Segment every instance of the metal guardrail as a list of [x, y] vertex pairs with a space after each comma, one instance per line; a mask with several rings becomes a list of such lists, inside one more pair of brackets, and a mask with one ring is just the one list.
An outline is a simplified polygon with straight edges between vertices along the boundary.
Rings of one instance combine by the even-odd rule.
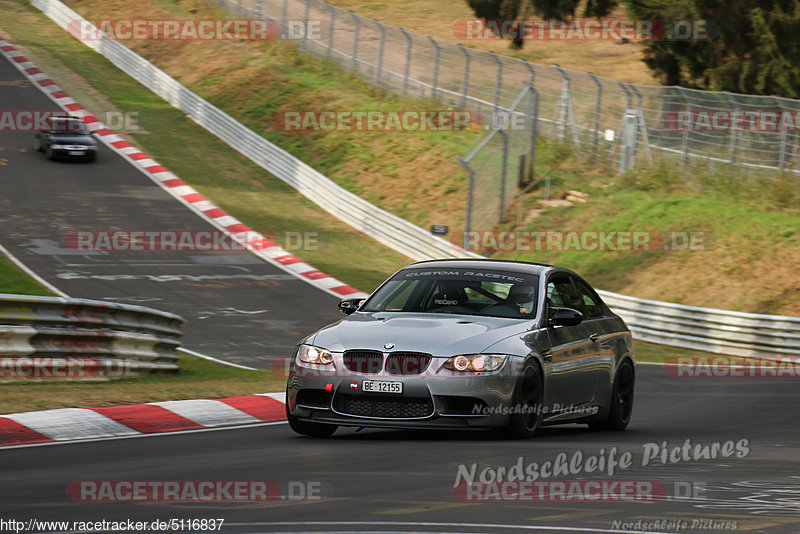
[[[416, 260], [462, 257], [482, 257], [458, 247], [373, 205], [340, 187], [307, 165], [261, 137], [184, 87], [165, 73], [116, 41], [108, 39], [83, 41], [85, 45], [95, 50], [146, 87], [189, 115], [193, 120], [222, 139], [232, 147], [296, 189], [302, 194], [333, 215], [398, 252]], [[733, 355], [769, 357], [800, 354], [800, 318], [742, 313], [647, 300], [601, 291], [601, 295], [611, 308], [625, 319], [636, 339], [673, 346]], [[72, 21], [85, 19], [57, 0], [32, 0], [33, 4], [64, 29]]]
[[597, 291], [613, 311], [622, 317], [630, 329], [635, 339], [673, 346], [735, 356], [770, 358], [800, 356], [800, 317], [782, 316], [747, 313], [684, 305], [636, 298], [603, 291]]
[[139, 306], [80, 299], [2, 294], [0, 298], [0, 381], [29, 380], [104, 380], [112, 378], [141, 376], [153, 372], [172, 372], [178, 370], [176, 350], [180, 344], [183, 319], [174, 314]]

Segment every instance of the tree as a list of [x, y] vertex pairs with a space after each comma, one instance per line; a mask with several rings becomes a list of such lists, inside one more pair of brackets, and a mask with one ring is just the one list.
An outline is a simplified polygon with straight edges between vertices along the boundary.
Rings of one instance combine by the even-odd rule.
[[[574, 18], [576, 10], [581, 0], [467, 0], [468, 4], [477, 17], [485, 20], [510, 19], [517, 19], [531, 13], [548, 20], [561, 20]], [[617, 0], [589, 0], [583, 15], [600, 18], [607, 16], [617, 4]], [[522, 48], [523, 42], [522, 38], [518, 35], [512, 42], [512, 47]]]
[[708, 21], [712, 31], [708, 37], [698, 39], [696, 35], [680, 40], [667, 35], [665, 39], [653, 41], [645, 48], [645, 62], [650, 69], [661, 76], [661, 82], [666, 85], [682, 85], [699, 88], [753, 94], [774, 94], [796, 98], [800, 97], [800, 67], [796, 60], [800, 51], [800, 35], [796, 30], [800, 22], [800, 0], [648, 0], [646, 5], [639, 0], [622, 0], [631, 17], [666, 21], [668, 30], [675, 27], [672, 21]]

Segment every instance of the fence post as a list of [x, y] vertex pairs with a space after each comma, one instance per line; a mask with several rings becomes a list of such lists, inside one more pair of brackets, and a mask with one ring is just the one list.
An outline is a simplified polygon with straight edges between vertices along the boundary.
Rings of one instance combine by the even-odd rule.
[[475, 171], [469, 166], [468, 162], [460, 157], [456, 158], [462, 166], [466, 169], [469, 175], [468, 197], [467, 202], [467, 209], [464, 235], [463, 242], [464, 243], [463, 248], [468, 251], [468, 238], [471, 230], [471, 226], [473, 205], [473, 196], [475, 176]]
[[386, 34], [386, 30], [384, 26], [377, 20], [373, 19], [376, 23], [381, 34], [379, 49], [378, 61], [376, 71], [376, 85], [380, 86], [382, 78], [382, 67]]
[[588, 73], [589, 77], [593, 80], [597, 87], [597, 100], [595, 112], [595, 120], [593, 132], [592, 151], [591, 159], [593, 162], [596, 157], [598, 144], [600, 115], [602, 107], [602, 85], [596, 76], [592, 73]]
[[328, 48], [326, 54], [329, 58], [331, 54], [333, 49], [334, 36], [336, 17], [336, 12], [334, 7], [330, 4], [326, 4], [331, 14], [330, 33], [328, 41]]
[[282, 26], [284, 29], [288, 39], [288, 1], [290, 0], [284, 0], [282, 11]]
[[[787, 137], [788, 139], [787, 128], [782, 126], [781, 133], [780, 146], [778, 160], [778, 167], [782, 172], [785, 167], [786, 151]], [[776, 101], [782, 112], [786, 111], [786, 109], [782, 102], [782, 99], [774, 97], [772, 98]], [[777, 124], [781, 124], [784, 122], [780, 119]]]
[[436, 99], [438, 80], [438, 75], [440, 60], [440, 46], [436, 40], [429, 36], [428, 38], [434, 47], [435, 51], [434, 56], [434, 65], [432, 87], [431, 94], [431, 98], [435, 100]]
[[498, 219], [500, 224], [504, 224], [505, 195], [508, 161], [509, 143], [508, 134], [503, 130], [497, 130], [503, 139], [503, 153], [501, 177], [501, 185], [499, 209], [499, 215]]
[[634, 85], [629, 83], [628, 85], [637, 97], [637, 106], [635, 111], [637, 124], [637, 138], [635, 141], [635, 150], [638, 150], [638, 132], [641, 132], [646, 155], [648, 161], [653, 162], [652, 154], [649, 142], [649, 137], [643, 112], [643, 96]]
[[[685, 128], [682, 137], [682, 156], [684, 168], [689, 164], [689, 137], [691, 129], [691, 125], [690, 127]], [[683, 87], [675, 86], [677, 88], [680, 95], [686, 102], [687, 110], [690, 115], [690, 125], [693, 124], [693, 114], [691, 101], [686, 94]]]
[[355, 23], [354, 42], [352, 56], [352, 62], [353, 70], [354, 74], [357, 74], [357, 63], [359, 42], [360, 24], [360, 17], [355, 14], [352, 10], [348, 10]]
[[304, 23], [303, 34], [303, 43], [307, 50], [308, 48], [307, 42], [308, 38], [308, 31], [310, 11], [310, 6], [311, 0], [305, 0], [305, 11], [303, 25]]
[[461, 51], [465, 57], [465, 66], [463, 82], [462, 87], [462, 94], [460, 106], [462, 108], [466, 106], [468, 87], [469, 76], [471, 57], [467, 48], [460, 44], [457, 44]]
[[498, 66], [496, 78], [496, 82], [494, 102], [495, 112], [496, 114], [499, 107], [499, 103], [500, 93], [502, 82], [502, 74], [503, 64], [501, 59], [493, 51], [489, 51], [490, 55], [494, 59]]
[[563, 143], [566, 132], [567, 121], [569, 120], [572, 124], [573, 138], [574, 144], [579, 145], [574, 115], [572, 108], [570, 88], [570, 79], [562, 67], [556, 64], [555, 67], [564, 80], [561, 95], [557, 109], [558, 133], [559, 142]]
[[[730, 131], [730, 158], [729, 163], [733, 165], [737, 164], [736, 163], [737, 149], [737, 133], [735, 129], [731, 128]], [[722, 92], [726, 99], [732, 107], [732, 111], [736, 109], [736, 103], [731, 97], [730, 93], [726, 92]]]
[[633, 147], [635, 145], [637, 136], [635, 114], [632, 108], [632, 96], [626, 85], [622, 82], [617, 82], [626, 94], [627, 99], [626, 110], [621, 126], [622, 134], [622, 140], [618, 170], [621, 175], [632, 167], [634, 154]]
[[406, 39], [407, 41], [406, 61], [403, 84], [402, 94], [406, 96], [409, 76], [410, 71], [410, 67], [412, 56], [411, 54], [412, 50], [412, 39], [408, 32], [404, 29], [400, 27], [400, 30]]

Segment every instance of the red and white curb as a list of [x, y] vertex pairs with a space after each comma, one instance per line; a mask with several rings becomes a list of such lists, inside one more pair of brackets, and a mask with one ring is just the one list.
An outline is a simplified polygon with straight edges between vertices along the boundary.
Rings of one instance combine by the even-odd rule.
[[214, 399], [204, 399], [158, 402], [145, 404], [115, 406], [102, 408], [67, 408], [11, 414], [0, 416], [0, 447], [39, 443], [76, 441], [115, 437], [131, 437], [140, 435], [279, 421], [285, 420], [285, 393], [269, 393]]
[[266, 261], [334, 296], [356, 298], [368, 295], [340, 281], [302, 261], [224, 211], [147, 155], [108, 128], [93, 115], [82, 107], [12, 45], [0, 37], [0, 52], [29, 80], [62, 109], [73, 115], [81, 117], [98, 139], [141, 171], [153, 181], [205, 220], [228, 235], [235, 241]]

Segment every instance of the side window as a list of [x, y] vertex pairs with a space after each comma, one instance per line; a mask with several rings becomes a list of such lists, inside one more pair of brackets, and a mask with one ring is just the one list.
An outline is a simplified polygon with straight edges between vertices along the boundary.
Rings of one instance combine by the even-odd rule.
[[575, 305], [580, 301], [577, 297], [575, 288], [570, 278], [566, 276], [556, 276], [549, 280], [547, 288], [547, 296], [550, 306], [559, 307], [567, 307], [579, 309]]
[[585, 318], [597, 318], [605, 315], [604, 307], [586, 283], [581, 280], [575, 279], [575, 283], [578, 289], [583, 306], [581, 310], [584, 314]]

